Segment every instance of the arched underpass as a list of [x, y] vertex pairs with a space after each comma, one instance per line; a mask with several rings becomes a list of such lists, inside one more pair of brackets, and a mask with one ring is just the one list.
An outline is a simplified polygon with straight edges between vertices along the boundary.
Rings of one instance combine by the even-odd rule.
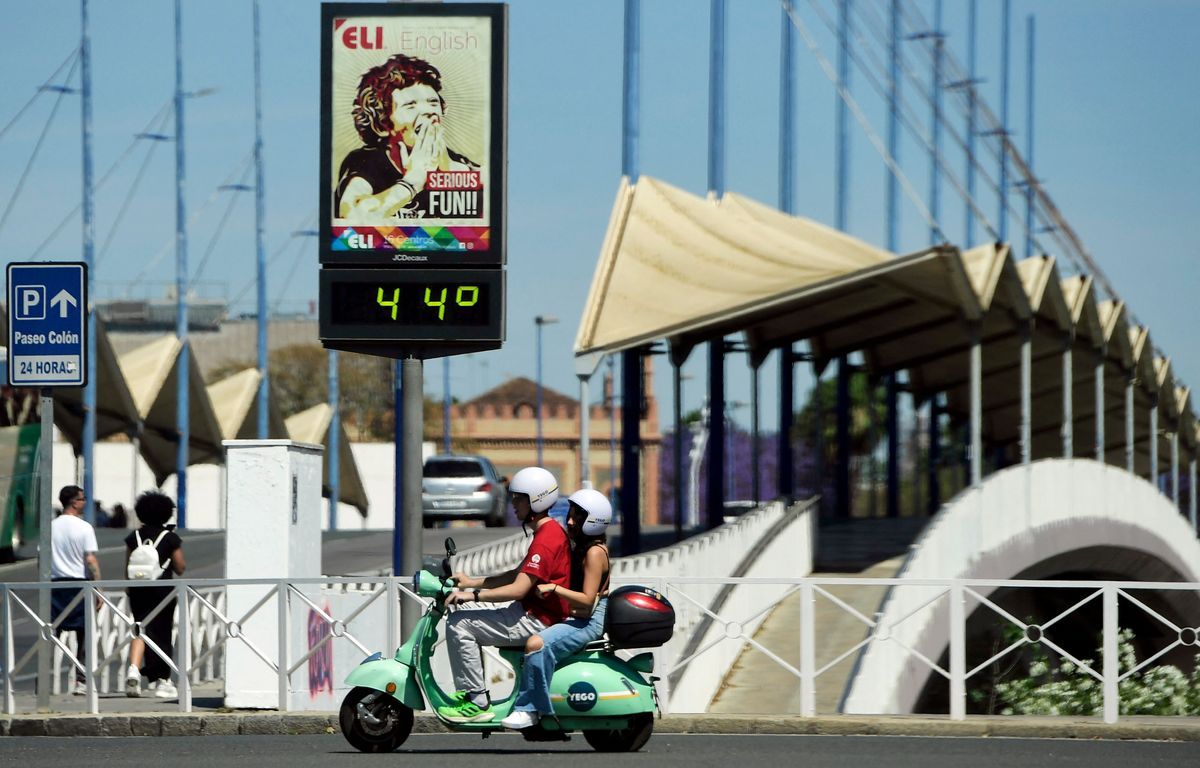
[[[1153, 485], [1122, 470], [1090, 460], [1053, 459], [999, 471], [948, 504], [921, 535], [899, 576], [913, 586], [894, 587], [884, 601], [875, 637], [863, 650], [841, 709], [849, 713], [910, 713], [916, 711], [948, 711], [949, 685], [917, 653], [949, 670], [950, 596], [920, 582], [924, 579], [1124, 580], [1146, 582], [1200, 582], [1200, 545], [1175, 507]], [[995, 646], [1005, 625], [1017, 621], [1045, 625], [1045, 637], [1078, 658], [1096, 659], [1102, 601], [1094, 589], [1034, 587], [1011, 589], [976, 583], [963, 592], [967, 673], [1008, 644]], [[1171, 644], [1178, 635], [1150, 611], [1175, 624], [1194, 628], [1200, 621], [1200, 595], [1190, 591], [1171, 592], [1129, 588], [1118, 597], [1118, 624], [1138, 632], [1139, 658], [1144, 658]], [[1178, 650], [1159, 662], [1187, 664], [1188, 650]], [[990, 664], [968, 680], [968, 690], [993, 672]], [[1061, 619], [1056, 616], [1091, 597]], [[1011, 654], [1001, 662], [1003, 668], [1012, 663]]]

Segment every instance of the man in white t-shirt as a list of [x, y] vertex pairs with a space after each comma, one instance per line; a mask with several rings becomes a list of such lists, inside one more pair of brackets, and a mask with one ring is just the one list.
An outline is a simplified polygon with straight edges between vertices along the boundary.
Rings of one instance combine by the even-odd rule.
[[[52, 561], [51, 574], [53, 582], [99, 580], [101, 576], [97, 557], [98, 547], [94, 529], [83, 518], [86, 501], [83, 489], [74, 485], [67, 485], [60, 490], [59, 499], [63, 512], [51, 524]], [[81, 587], [55, 588], [52, 592], [53, 615], [56, 622], [62, 616], [57, 632], [73, 631], [76, 635], [79, 665], [87, 667], [87, 646], [85, 641], [84, 608], [81, 600], [67, 612], [67, 608], [81, 591]], [[73, 694], [86, 695], [85, 677], [83, 671], [77, 668]]]

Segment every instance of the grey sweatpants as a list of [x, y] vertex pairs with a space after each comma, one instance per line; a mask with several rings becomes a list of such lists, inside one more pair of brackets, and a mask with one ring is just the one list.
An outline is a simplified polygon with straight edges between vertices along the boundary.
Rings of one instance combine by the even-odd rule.
[[480, 646], [523, 646], [527, 639], [545, 629], [545, 624], [528, 614], [520, 602], [511, 602], [504, 605], [469, 603], [457, 607], [447, 620], [447, 639], [450, 664], [456, 690], [470, 692], [485, 691], [486, 687], [483, 673]]

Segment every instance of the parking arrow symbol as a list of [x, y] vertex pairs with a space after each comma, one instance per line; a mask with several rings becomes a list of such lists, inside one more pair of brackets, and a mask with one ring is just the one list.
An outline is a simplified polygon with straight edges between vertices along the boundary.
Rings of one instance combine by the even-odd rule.
[[68, 304], [73, 307], [78, 305], [77, 301], [66, 289], [62, 289], [49, 301], [51, 307], [58, 306], [60, 314], [60, 318], [66, 318], [68, 315]]

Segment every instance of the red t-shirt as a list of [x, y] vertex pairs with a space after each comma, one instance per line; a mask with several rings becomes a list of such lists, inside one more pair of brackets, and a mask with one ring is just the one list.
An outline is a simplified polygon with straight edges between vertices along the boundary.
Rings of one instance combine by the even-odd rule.
[[[569, 588], [570, 568], [570, 555], [569, 544], [565, 530], [557, 521], [550, 519], [536, 529], [526, 556], [518, 570], [534, 578], [535, 582], [555, 583], [564, 588]], [[534, 587], [521, 601], [527, 611], [548, 626], [561, 622], [569, 615], [568, 604], [561, 598], [552, 594], [543, 595]]]

